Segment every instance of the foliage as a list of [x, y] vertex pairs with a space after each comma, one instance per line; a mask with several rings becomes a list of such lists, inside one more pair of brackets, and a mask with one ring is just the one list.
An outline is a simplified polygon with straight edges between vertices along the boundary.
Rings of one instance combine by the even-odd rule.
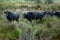
[[[6, 17], [3, 12], [4, 12], [4, 10], [10, 9], [9, 10], [16, 11], [16, 9], [22, 9], [22, 12], [24, 12], [23, 10], [25, 9], [27, 9], [25, 10], [26, 11], [26, 10], [35, 10], [35, 11], [41, 11], [42, 10], [42, 11], [51, 11], [52, 10], [52, 11], [59, 11], [60, 10], [60, 4], [32, 4], [32, 3], [11, 3], [10, 2], [8, 3], [8, 2], [3, 2], [3, 3], [0, 3], [0, 40], [22, 40], [22, 39], [25, 39], [28, 40], [29, 39], [29, 40], [38, 40], [40, 38], [40, 40], [44, 39], [44, 40], [59, 40], [59, 35], [57, 39], [57, 36], [60, 31], [60, 19], [57, 18], [57, 17], [54, 16], [54, 17], [44, 17], [44, 20], [43, 23], [40, 23], [40, 21], [39, 20], [36, 21], [36, 20], [33, 20], [31, 24], [28, 20], [22, 18], [19, 18], [19, 22], [14, 21], [11, 23], [7, 21]], [[0, 0], [0, 1], [3, 1], [3, 0]], [[40, 35], [40, 37], [38, 37]], [[15, 5], [13, 6], [13, 5]], [[12, 1], [12, 0], [11, 1]], [[16, 1], [16, 0], [15, 0]], [[21, 13], [20, 14], [21, 14]], [[41, 38], [40, 38], [41, 37]]]
[[25, 3], [23, 2], [27, 3], [25, 2], [29, 3], [40, 4], [40, 3], [43, 4], [47, 3], [45, 4], [49, 3], [47, 4], [55, 3], [60, 3], [60, 0], [0, 0], [0, 2], [7, 2], [18, 3]]

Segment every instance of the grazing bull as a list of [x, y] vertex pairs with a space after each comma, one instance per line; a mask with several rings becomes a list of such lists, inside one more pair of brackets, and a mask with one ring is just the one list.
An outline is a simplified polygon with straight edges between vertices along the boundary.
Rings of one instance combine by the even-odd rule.
[[55, 12], [54, 15], [59, 18], [60, 18], [60, 12]]
[[8, 11], [3, 12], [6, 14], [6, 17], [8, 21], [11, 21], [9, 22], [16, 20], [17, 22], [19, 18], [19, 14], [13, 14], [15, 13]]
[[22, 15], [25, 16], [22, 18], [25, 18], [31, 22], [33, 21], [31, 20], [35, 20], [40, 19], [41, 23], [44, 16], [44, 12], [28, 12]]

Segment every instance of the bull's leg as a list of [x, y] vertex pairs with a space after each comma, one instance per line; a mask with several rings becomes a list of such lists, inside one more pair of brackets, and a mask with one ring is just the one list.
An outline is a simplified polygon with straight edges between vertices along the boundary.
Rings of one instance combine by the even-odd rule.
[[10, 19], [8, 19], [8, 22], [12, 22], [12, 20]]
[[15, 20], [18, 22], [18, 19]]
[[50, 16], [53, 17], [52, 13]]
[[27, 18], [27, 20], [29, 20], [32, 24], [32, 18]]
[[32, 23], [32, 19], [29, 20], [33, 28], [34, 24]]
[[43, 21], [43, 17], [40, 18], [40, 23], [44, 22]]

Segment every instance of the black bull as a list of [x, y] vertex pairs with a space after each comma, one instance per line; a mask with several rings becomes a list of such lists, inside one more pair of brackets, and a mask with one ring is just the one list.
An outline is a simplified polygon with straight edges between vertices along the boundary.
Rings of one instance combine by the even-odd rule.
[[55, 12], [54, 15], [55, 16], [59, 18], [60, 18], [60, 12]]
[[25, 16], [22, 18], [25, 18], [31, 22], [33, 21], [31, 20], [36, 20], [40, 19], [41, 22], [45, 14], [45, 12], [28, 12], [22, 15]]
[[7, 20], [10, 22], [16, 20], [17, 22], [19, 18], [19, 14], [15, 14], [12, 12], [8, 11], [4, 11], [4, 12], [6, 15]]
[[[52, 17], [54, 15], [58, 17], [60, 17], [60, 12], [54, 12], [50, 11], [47, 11], [43, 12], [28, 12], [23, 14], [23, 18], [25, 18], [31, 22], [33, 21], [31, 20], [36, 20], [40, 19], [41, 23], [42, 21], [44, 16], [46, 15], [50, 15]], [[19, 14], [13, 14], [15, 13], [8, 11], [3, 12], [6, 14], [6, 19], [7, 17], [8, 21], [14, 21], [14, 20], [18, 21], [19, 17]]]

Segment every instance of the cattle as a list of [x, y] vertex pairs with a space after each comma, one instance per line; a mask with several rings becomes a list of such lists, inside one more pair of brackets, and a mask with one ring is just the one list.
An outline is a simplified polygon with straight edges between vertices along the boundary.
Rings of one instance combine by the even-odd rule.
[[45, 11], [45, 15], [53, 17], [54, 13], [53, 11]]
[[28, 12], [23, 14], [23, 18], [25, 18], [31, 22], [33, 21], [31, 20], [36, 20], [40, 19], [40, 21], [41, 23], [45, 14], [43, 13], [45, 12]]
[[55, 12], [54, 15], [55, 16], [59, 18], [60, 18], [60, 12]]
[[10, 22], [16, 20], [17, 22], [19, 18], [19, 14], [16, 14], [10, 11], [4, 11], [4, 12], [6, 15], [7, 20]]

